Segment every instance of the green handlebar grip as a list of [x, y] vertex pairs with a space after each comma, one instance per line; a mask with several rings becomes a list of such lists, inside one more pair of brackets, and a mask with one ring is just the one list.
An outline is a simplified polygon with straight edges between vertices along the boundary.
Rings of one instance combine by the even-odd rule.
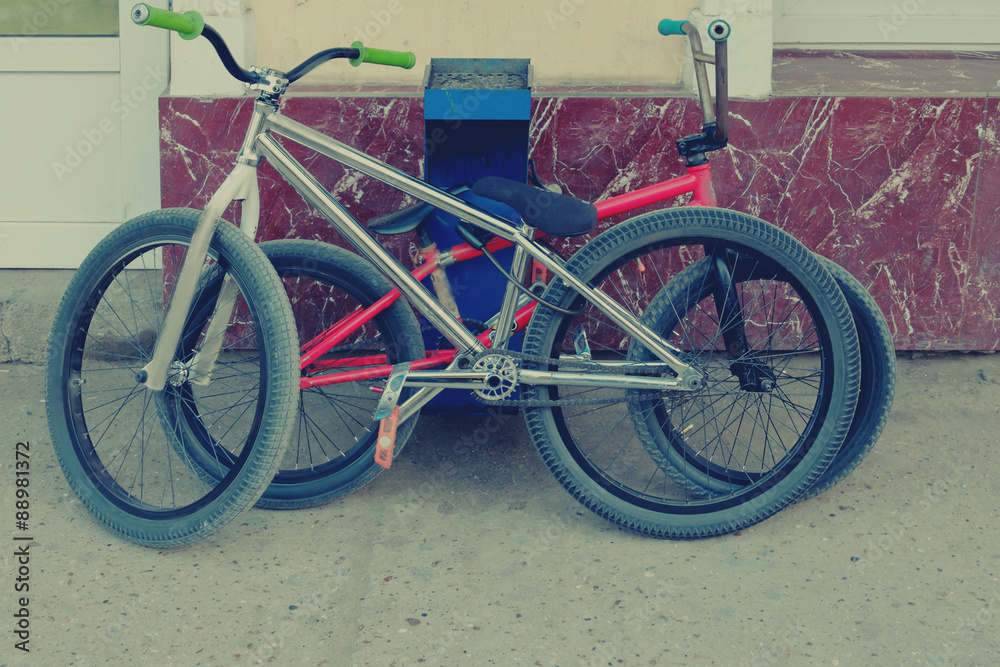
[[411, 52], [403, 52], [387, 50], [367, 48], [359, 41], [352, 43], [351, 47], [359, 50], [360, 54], [359, 58], [349, 60], [350, 64], [356, 67], [364, 63], [369, 63], [400, 67], [405, 69], [409, 69], [413, 67], [416, 61], [415, 55]]
[[194, 39], [201, 35], [204, 25], [204, 18], [196, 11], [188, 11], [183, 14], [153, 7], [145, 3], [139, 3], [133, 7], [130, 14], [133, 22], [139, 25], [146, 25], [176, 31], [183, 38], [187, 40]]
[[677, 21], [668, 19], [664, 19], [658, 23], [658, 30], [660, 34], [665, 36], [674, 35], [684, 35], [683, 25], [690, 22], [685, 20], [681, 21]]

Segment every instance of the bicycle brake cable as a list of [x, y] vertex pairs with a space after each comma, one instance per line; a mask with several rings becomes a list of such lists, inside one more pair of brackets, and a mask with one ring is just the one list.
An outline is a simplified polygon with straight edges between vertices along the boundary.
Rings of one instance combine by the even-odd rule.
[[551, 303], [534, 294], [511, 275], [496, 259], [490, 251], [484, 247], [480, 249], [502, 275], [521, 292], [540, 304], [562, 314], [570, 316], [575, 316], [582, 313], [584, 309], [576, 310], [571, 310], [562, 308]]

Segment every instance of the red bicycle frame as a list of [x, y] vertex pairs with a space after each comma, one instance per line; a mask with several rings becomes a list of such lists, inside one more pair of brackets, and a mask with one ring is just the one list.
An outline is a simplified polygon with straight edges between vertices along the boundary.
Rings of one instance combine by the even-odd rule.
[[[679, 24], [689, 39], [704, 122], [702, 134], [686, 137], [678, 142], [678, 150], [688, 161], [685, 175], [595, 203], [599, 220], [689, 193], [694, 195], [688, 205], [716, 206], [709, 162], [703, 158], [705, 153], [724, 147], [727, 140], [728, 121], [727, 26], [723, 33], [711, 35], [717, 44], [714, 58], [703, 52], [697, 29], [685, 22]], [[315, 377], [301, 377], [300, 389], [390, 376], [392, 368], [384, 354], [322, 361], [322, 356], [345, 339], [349, 334], [394, 303], [402, 295], [398, 289], [394, 289], [370, 306], [350, 315], [302, 347], [301, 369], [308, 373], [353, 366], [366, 366], [362, 369]], [[443, 254], [434, 247], [422, 250], [420, 265], [410, 273], [420, 281], [444, 266], [478, 257], [484, 253], [466, 244], [458, 244]], [[413, 371], [449, 364], [455, 359], [456, 349], [427, 351], [425, 359], [413, 361], [410, 367]], [[522, 331], [531, 319], [536, 303], [530, 303], [515, 312], [515, 332]], [[713, 105], [705, 68], [707, 62], [715, 65], [717, 99]], [[485, 244], [490, 253], [510, 247], [514, 244], [498, 237]], [[488, 330], [476, 337], [484, 347], [492, 347]]]
[[[300, 389], [386, 377], [393, 371], [384, 354], [322, 361], [322, 356], [378, 314], [393, 304], [402, 294], [395, 288], [369, 307], [353, 313], [302, 346], [301, 369], [313, 373], [335, 368], [364, 367], [335, 374], [300, 378]], [[688, 205], [701, 206], [716, 206], [711, 177], [710, 164], [706, 163], [687, 167], [687, 174], [632, 192], [595, 202], [599, 220], [690, 193], [694, 196]], [[441, 258], [446, 255], [449, 264], [466, 261], [484, 254], [467, 244], [458, 244], [442, 254], [435, 246], [424, 250], [421, 255], [422, 263], [410, 273], [419, 280], [425, 279], [441, 266]], [[426, 369], [449, 364], [454, 360], [456, 349], [428, 351], [424, 359], [412, 362], [411, 370]], [[530, 321], [536, 306], [535, 302], [518, 309], [515, 315], [516, 332], [522, 331]], [[494, 252], [513, 246], [511, 242], [495, 237], [486, 244], [487, 251]], [[485, 347], [490, 347], [490, 329], [476, 336]]]

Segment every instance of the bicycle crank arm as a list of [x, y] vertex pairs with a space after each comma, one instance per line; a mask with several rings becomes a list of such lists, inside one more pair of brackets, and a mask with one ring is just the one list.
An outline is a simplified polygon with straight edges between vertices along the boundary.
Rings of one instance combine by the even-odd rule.
[[459, 370], [451, 371], [411, 371], [406, 378], [405, 385], [413, 387], [426, 387], [438, 389], [454, 388], [463, 389], [475, 389], [484, 388], [488, 373], [480, 371], [463, 371]]

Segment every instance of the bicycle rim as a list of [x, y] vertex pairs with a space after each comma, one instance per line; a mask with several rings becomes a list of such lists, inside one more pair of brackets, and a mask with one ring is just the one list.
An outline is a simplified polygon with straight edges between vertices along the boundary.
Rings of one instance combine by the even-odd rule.
[[[729, 317], [721, 318], [714, 293], [719, 279], [708, 260], [701, 260], [673, 279], [652, 301], [642, 321], [666, 336], [705, 376], [705, 385], [696, 392], [630, 392], [630, 412], [647, 450], [672, 480], [698, 497], [725, 496], [735, 500], [742, 488], [766, 480], [776, 468], [795, 462], [810, 439], [816, 439], [833, 394], [830, 333], [817, 323], [815, 302], [783, 268], [764, 258], [743, 253], [734, 258], [732, 284], [740, 309]], [[726, 341], [727, 328], [733, 328], [737, 319], [746, 335], [746, 346], [735, 354]], [[631, 346], [629, 357], [634, 360], [652, 360], [652, 355], [640, 346]]]

